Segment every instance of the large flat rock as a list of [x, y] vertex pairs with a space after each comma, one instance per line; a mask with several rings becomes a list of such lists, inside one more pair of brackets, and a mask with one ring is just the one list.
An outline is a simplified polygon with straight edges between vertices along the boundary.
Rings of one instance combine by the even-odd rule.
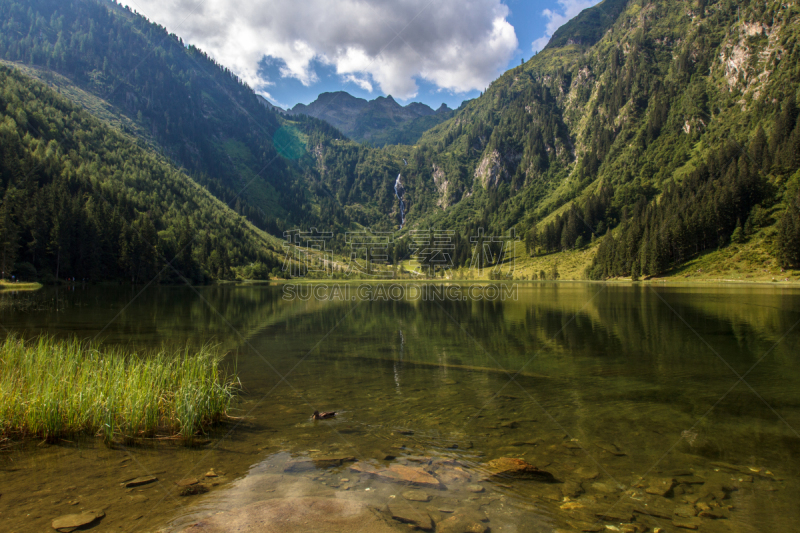
[[367, 463], [360, 462], [351, 466], [350, 469], [355, 472], [372, 476], [389, 482], [440, 489], [444, 488], [439, 480], [421, 468], [395, 464], [392, 465], [387, 468], [377, 468]]
[[401, 530], [408, 531], [408, 526], [401, 525], [399, 529], [389, 524], [364, 503], [351, 500], [332, 498], [281, 498], [254, 503], [238, 509], [217, 514], [194, 524], [184, 531], [188, 533], [306, 533], [310, 532], [327, 533], [352, 533], [356, 531], [375, 533], [396, 533]]

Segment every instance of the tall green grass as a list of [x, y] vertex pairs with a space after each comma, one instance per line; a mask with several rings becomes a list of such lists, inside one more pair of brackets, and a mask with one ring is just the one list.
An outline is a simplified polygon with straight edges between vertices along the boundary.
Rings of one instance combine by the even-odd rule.
[[0, 437], [13, 435], [42, 438], [52, 441], [80, 434], [100, 435], [107, 441], [161, 437], [181, 437], [189, 442], [200, 431], [225, 417], [238, 389], [238, 378], [220, 369], [222, 357], [214, 347], [204, 346], [194, 353], [188, 348], [175, 351], [153, 350], [135, 353], [114, 347], [101, 347], [97, 344], [76, 339], [58, 340], [46, 335], [30, 342], [12, 335], [0, 344]]

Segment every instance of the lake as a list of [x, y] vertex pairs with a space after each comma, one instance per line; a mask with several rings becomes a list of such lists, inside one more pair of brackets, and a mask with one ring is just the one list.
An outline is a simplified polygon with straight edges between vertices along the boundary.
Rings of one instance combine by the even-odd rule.
[[[163, 441], [110, 449], [91, 437], [53, 445], [36, 442], [16, 443], [0, 454], [0, 519], [6, 531], [46, 531], [55, 517], [99, 509], [106, 513], [94, 529], [105, 531], [176, 531], [224, 511], [238, 517], [266, 501], [333, 499], [371, 505], [401, 532], [430, 518], [440, 531], [463, 515], [494, 532], [636, 530], [680, 531], [677, 526], [709, 531], [791, 531], [800, 523], [800, 359], [800, 291], [768, 286], [679, 286], [570, 283], [522, 283], [510, 289], [449, 285], [435, 291], [349, 283], [341, 286], [234, 285], [191, 287], [76, 286], [0, 294], [0, 334], [75, 336], [130, 346], [219, 343], [240, 375], [243, 389], [234, 417], [191, 448]], [[496, 475], [490, 461], [505, 457], [521, 459], [554, 476], [554, 483]], [[425, 472], [439, 485], [399, 483], [385, 473], [407, 471]], [[210, 492], [180, 497], [182, 488], [196, 480]], [[311, 421], [313, 411], [338, 411], [335, 419]], [[151, 475], [157, 482], [127, 488], [124, 482]]]

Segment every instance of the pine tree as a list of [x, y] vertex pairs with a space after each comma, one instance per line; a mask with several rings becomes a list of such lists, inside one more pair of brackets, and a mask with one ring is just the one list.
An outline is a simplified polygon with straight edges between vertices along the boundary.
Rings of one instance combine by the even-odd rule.
[[5, 278], [10, 278], [15, 264], [17, 260], [19, 247], [19, 233], [17, 225], [13, 220], [8, 192], [1, 206], [0, 204], [0, 268], [1, 276]]
[[795, 266], [800, 266], [800, 194], [795, 200], [790, 203], [783, 216], [779, 225], [777, 244], [778, 248], [778, 258], [782, 265], [786, 267]]

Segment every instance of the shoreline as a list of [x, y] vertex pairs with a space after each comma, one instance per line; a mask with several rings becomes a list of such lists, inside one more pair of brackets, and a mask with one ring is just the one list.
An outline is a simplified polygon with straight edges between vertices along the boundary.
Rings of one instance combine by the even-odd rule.
[[[602, 284], [635, 286], [640, 285], [678, 285], [701, 286], [721, 285], [758, 286], [800, 288], [800, 281], [748, 281], [727, 279], [711, 280], [682, 280], [673, 278], [642, 280], [634, 282], [629, 279], [589, 280], [502, 280], [479, 279], [469, 280], [440, 279], [436, 280], [430, 279], [381, 279], [335, 280], [297, 278], [286, 280], [271, 280], [267, 283], [279, 285], [292, 284], [298, 285], [303, 284], [336, 284], [340, 285], [349, 284], [441, 284], [456, 285], [479, 284], [524, 284], [528, 285], [541, 284]], [[248, 282], [238, 282], [244, 285], [256, 284]], [[230, 281], [224, 284], [232, 284]]]
[[12, 283], [5, 280], [0, 280], [0, 291], [7, 290], [20, 290], [31, 291], [40, 289], [44, 286], [40, 283], [36, 282], [30, 282]]

